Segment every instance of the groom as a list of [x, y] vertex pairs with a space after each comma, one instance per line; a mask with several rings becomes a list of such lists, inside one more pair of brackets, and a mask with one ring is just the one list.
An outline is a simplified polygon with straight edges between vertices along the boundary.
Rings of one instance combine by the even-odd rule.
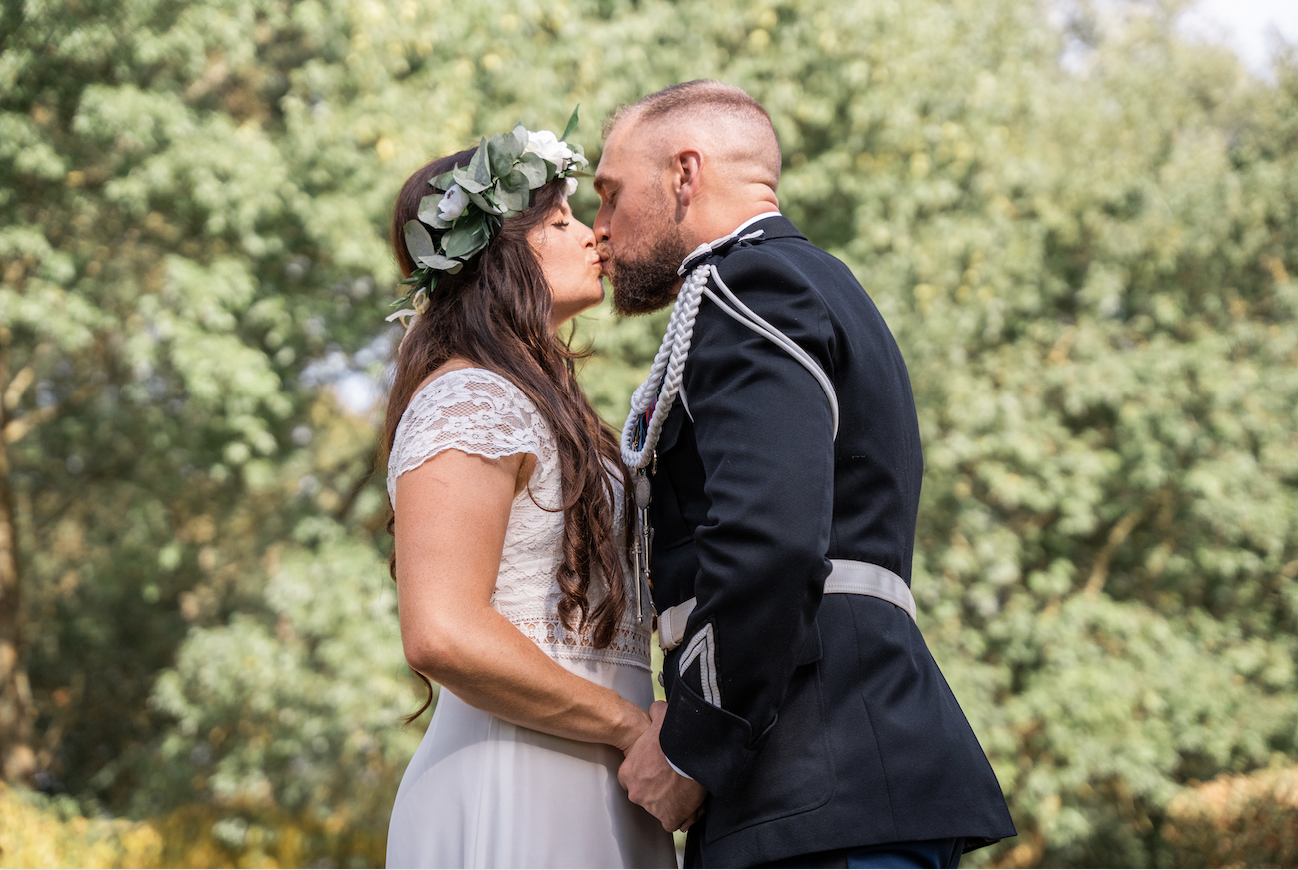
[[[886, 325], [862, 287], [843, 264], [809, 243], [778, 210], [779, 144], [767, 113], [740, 88], [701, 80], [670, 87], [619, 110], [609, 119], [595, 185], [602, 202], [594, 227], [621, 314], [643, 314], [672, 304], [691, 270], [709, 265], [677, 397], [662, 427], [651, 463], [652, 570], [668, 702], [653, 709], [654, 725], [629, 752], [619, 776], [632, 797], [671, 830], [688, 827], [688, 866], [957, 866], [961, 853], [1016, 833], [994, 773], [916, 626], [909, 582], [923, 461], [906, 365]], [[759, 330], [743, 306], [810, 355], [801, 361]]]

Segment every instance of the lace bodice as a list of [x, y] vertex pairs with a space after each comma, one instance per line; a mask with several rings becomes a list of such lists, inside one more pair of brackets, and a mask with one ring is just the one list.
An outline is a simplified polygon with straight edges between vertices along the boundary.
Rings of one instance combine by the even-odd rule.
[[[493, 459], [524, 452], [537, 458], [528, 486], [512, 503], [492, 605], [552, 658], [610, 661], [649, 669], [649, 627], [636, 624], [634, 606], [628, 606], [611, 645], [605, 649], [593, 648], [588, 632], [570, 632], [562, 625], [557, 606], [562, 596], [555, 574], [562, 559], [563, 523], [561, 473], [556, 444], [548, 423], [521, 389], [502, 376], [484, 369], [461, 369], [438, 377], [413, 397], [398, 426], [389, 460], [387, 487], [394, 504], [396, 479], [449, 448]], [[614, 486], [615, 508], [614, 526], [619, 542], [624, 532], [624, 507], [621, 486]], [[594, 577], [590, 594], [592, 606], [599, 601], [603, 585]]]

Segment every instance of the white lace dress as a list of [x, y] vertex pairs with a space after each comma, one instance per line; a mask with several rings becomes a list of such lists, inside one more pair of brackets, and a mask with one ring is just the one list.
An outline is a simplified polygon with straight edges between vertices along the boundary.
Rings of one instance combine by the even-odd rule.
[[[622, 754], [615, 747], [572, 741], [517, 726], [474, 708], [443, 688], [427, 732], [402, 778], [390, 821], [386, 858], [388, 867], [676, 867], [672, 839], [648, 813], [630, 802], [616, 780]], [[535, 455], [537, 463], [527, 489], [513, 500], [492, 606], [565, 669], [615, 691], [646, 709], [652, 701], [648, 628], [637, 625], [633, 606], [629, 606], [611, 647], [595, 650], [586, 634], [567, 631], [558, 617], [559, 588], [555, 576], [561, 557], [563, 514], [539, 508], [561, 504], [561, 479], [557, 451], [550, 427], [523, 392], [502, 376], [480, 369], [462, 369], [438, 377], [414, 397], [400, 421], [389, 461], [388, 490], [393, 496], [397, 478], [448, 448], [494, 458], [521, 453]], [[623, 509], [620, 487], [614, 487], [618, 529]]]

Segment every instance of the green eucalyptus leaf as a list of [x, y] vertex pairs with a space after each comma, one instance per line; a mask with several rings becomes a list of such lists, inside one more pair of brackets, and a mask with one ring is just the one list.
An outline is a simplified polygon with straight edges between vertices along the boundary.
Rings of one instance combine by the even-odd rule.
[[504, 210], [501, 215], [502, 218], [512, 217], [525, 209], [528, 203], [528, 198], [526, 194], [519, 196], [515, 194], [506, 194], [507, 201], [502, 203], [502, 207]]
[[471, 256], [481, 250], [489, 240], [490, 236], [488, 217], [485, 213], [477, 212], [461, 221], [443, 237], [443, 245], [447, 257], [463, 259]]
[[494, 176], [499, 176], [508, 172], [510, 164], [502, 135], [496, 134], [486, 141], [485, 149], [487, 153], [489, 171]]
[[487, 139], [483, 137], [467, 167], [474, 181], [480, 184], [479, 191], [491, 183], [493, 175], [490, 164], [487, 145]]
[[429, 268], [441, 271], [457, 271], [462, 264], [457, 261], [438, 254], [434, 254], [419, 257], [417, 261]]
[[526, 208], [530, 195], [530, 190], [526, 176], [520, 171], [516, 170], [497, 184], [496, 202], [507, 212], [517, 213]]
[[479, 181], [474, 174], [471, 167], [463, 167], [453, 170], [453, 183], [459, 184], [467, 193], [478, 193], [487, 188], [490, 184], [490, 177], [485, 181]]
[[553, 171], [553, 166], [533, 152], [522, 154], [516, 169], [526, 177], [529, 189], [534, 189], [541, 186], [549, 180], [549, 173]]
[[450, 227], [452, 223], [441, 218], [438, 211], [438, 206], [443, 198], [444, 194], [431, 194], [421, 199], [418, 211], [419, 220], [438, 229], [445, 229]]
[[499, 218], [484, 212], [474, 212], [468, 219], [466, 226], [486, 240], [490, 236], [492, 229], [499, 226]]
[[486, 194], [490, 193], [495, 187], [490, 187], [482, 193], [468, 193], [470, 202], [489, 214], [500, 214], [503, 210], [491, 201]]
[[497, 177], [508, 175], [517, 159], [521, 155], [523, 148], [518, 146], [517, 140], [513, 133], [493, 136], [488, 142], [487, 149], [492, 174]]
[[418, 220], [411, 220], [406, 222], [403, 228], [406, 247], [412, 258], [418, 261], [427, 256], [437, 256], [437, 251], [432, 239], [426, 228]]
[[575, 129], [578, 123], [578, 112], [580, 105], [579, 103], [574, 109], [564, 129], [564, 132], [558, 137], [562, 141], [566, 141], [568, 137]]
[[515, 127], [510, 134], [514, 140], [514, 153], [516, 161], [524, 153], [529, 139], [529, 132], [525, 126], [520, 122]]
[[470, 256], [482, 247], [476, 234], [471, 231], [455, 228], [448, 233], [444, 240], [448, 254], [457, 258], [466, 258]]
[[570, 171], [576, 171], [583, 170], [589, 166], [589, 162], [584, 153], [584, 149], [579, 145], [572, 145], [571, 149], [574, 155], [573, 159], [569, 163]]
[[525, 193], [531, 190], [528, 177], [521, 169], [516, 167], [507, 175], [501, 178], [497, 183], [497, 189], [511, 191], [521, 191]]
[[429, 181], [430, 186], [438, 190], [444, 191], [449, 190], [450, 186], [454, 183], [454, 177], [453, 170], [449, 170]]

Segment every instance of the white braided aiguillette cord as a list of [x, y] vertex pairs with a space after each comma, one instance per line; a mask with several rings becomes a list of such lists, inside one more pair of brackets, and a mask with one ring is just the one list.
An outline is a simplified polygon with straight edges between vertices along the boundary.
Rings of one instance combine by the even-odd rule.
[[630, 409], [622, 431], [621, 448], [623, 461], [632, 469], [642, 468], [645, 464], [639, 461], [646, 451], [635, 446], [637, 422], [651, 403], [658, 387], [662, 382], [662, 377], [674, 345], [680, 299], [678, 295], [677, 305], [673, 310], [665, 335], [645, 381], [635, 389], [631, 398]]
[[[647, 378], [633, 394], [630, 409], [622, 434], [621, 451], [624, 462], [632, 469], [642, 469], [651, 461], [661, 429], [679, 391], [697, 314], [710, 272], [705, 263], [701, 263], [689, 273], [680, 290], [663, 340]], [[710, 243], [700, 244], [681, 264], [677, 273], [684, 275], [690, 262], [707, 255], [734, 239], [745, 240], [760, 237], [764, 229], [739, 236], [739, 229]], [[638, 422], [650, 405], [654, 406], [644, 444], [639, 448], [635, 448], [635, 435]]]
[[[707, 265], [700, 265], [686, 278], [676, 300], [665, 336], [647, 378], [633, 394], [630, 411], [623, 429], [621, 449], [624, 462], [632, 469], [643, 469], [651, 460], [663, 425], [679, 392], [692, 338], [695, 321], [709, 273]], [[638, 421], [657, 396], [644, 444], [639, 448], [635, 448], [635, 432]]]

